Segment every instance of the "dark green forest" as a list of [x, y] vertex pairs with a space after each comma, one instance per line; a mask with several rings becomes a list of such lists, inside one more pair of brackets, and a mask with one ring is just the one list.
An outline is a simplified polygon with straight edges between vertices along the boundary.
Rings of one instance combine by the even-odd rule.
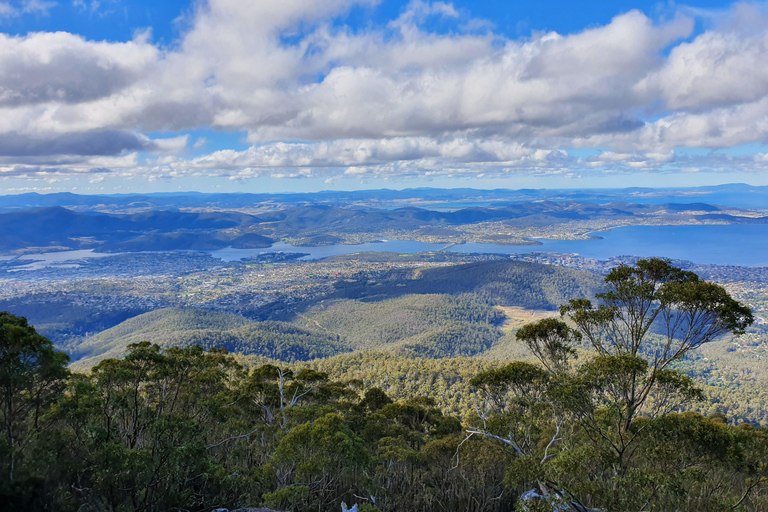
[[[605, 279], [603, 291], [591, 299], [575, 296], [562, 303], [559, 318], [545, 318], [519, 328], [514, 337], [529, 352], [526, 360], [507, 362], [467, 358], [437, 359], [465, 332], [470, 346], [486, 344], [502, 318], [476, 299], [430, 295], [397, 299], [407, 318], [428, 323], [448, 315], [476, 330], [452, 331], [452, 325], [413, 333], [401, 351], [356, 353], [308, 362], [259, 363], [211, 343], [163, 347], [145, 340], [127, 345], [125, 358], [104, 358], [86, 374], [68, 369], [69, 357], [21, 317], [0, 312], [0, 502], [7, 511], [207, 511], [221, 507], [263, 506], [278, 510], [305, 511], [341, 510], [341, 503], [357, 504], [360, 511], [585, 511], [759, 511], [768, 509], [768, 430], [745, 422], [738, 424], [719, 412], [700, 413], [709, 396], [704, 386], [681, 370], [680, 364], [724, 335], [744, 333], [754, 321], [750, 310], [730, 297], [723, 288], [655, 258], [616, 268]], [[276, 343], [299, 344], [306, 331], [292, 324], [257, 323]], [[350, 314], [350, 333], [364, 316], [393, 314], [396, 308], [362, 302], [342, 305]], [[200, 324], [207, 332], [250, 328], [248, 321], [213, 316]], [[147, 319], [144, 332], [185, 321], [182, 314]], [[345, 315], [314, 311], [305, 321], [337, 320]], [[439, 407], [435, 397], [452, 397], [450, 406]], [[397, 380], [414, 384], [409, 388], [391, 386]]]
[[365, 278], [341, 281], [336, 284], [335, 298], [369, 300], [397, 297], [408, 294], [471, 294], [484, 301], [495, 304], [515, 305], [532, 309], [555, 309], [572, 297], [590, 297], [600, 288], [600, 278], [593, 274], [561, 267], [514, 261], [491, 261], [415, 271], [396, 271], [375, 279]]

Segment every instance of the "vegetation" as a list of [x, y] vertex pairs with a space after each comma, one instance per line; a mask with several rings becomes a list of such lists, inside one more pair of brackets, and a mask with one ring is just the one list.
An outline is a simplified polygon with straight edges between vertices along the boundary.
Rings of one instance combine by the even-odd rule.
[[[390, 351], [405, 355], [435, 358], [478, 355], [494, 347], [504, 337], [499, 328], [505, 318], [503, 313], [491, 306], [499, 304], [553, 310], [572, 296], [593, 297], [600, 289], [600, 279], [593, 274], [551, 266], [505, 260], [466, 264], [425, 270], [390, 271], [378, 276], [337, 282], [330, 297], [311, 298], [303, 302], [266, 305], [249, 317], [264, 321], [254, 322], [235, 314], [197, 309], [164, 308], [135, 316], [94, 335], [59, 337], [59, 346], [67, 350], [78, 363], [78, 368], [86, 368], [105, 358], [123, 356], [128, 345], [147, 340], [166, 347], [200, 344], [204, 347], [224, 347], [233, 352], [257, 355], [287, 362], [302, 361], [331, 356], [352, 350]], [[59, 333], [65, 329], [67, 314], [88, 319], [89, 332], [103, 316], [103, 323], [125, 313], [103, 314], [97, 307], [74, 308], [67, 304], [65, 296], [23, 308], [43, 320], [46, 333]]]
[[[502, 365], [487, 360], [458, 358], [441, 361], [390, 354], [358, 353], [317, 360], [310, 365], [262, 364], [245, 366], [225, 349], [194, 346], [163, 348], [147, 341], [129, 344], [124, 359], [102, 359], [89, 374], [69, 374], [67, 358], [22, 318], [0, 313], [0, 499], [5, 510], [204, 510], [262, 505], [283, 510], [339, 511], [341, 502], [356, 503], [365, 511], [493, 511], [538, 510], [759, 511], [768, 508], [768, 431], [749, 425], [732, 425], [720, 414], [703, 415], [686, 409], [704, 396], [695, 381], [675, 367], [687, 356], [726, 332], [743, 333], [752, 322], [752, 313], [717, 286], [659, 260], [640, 260], [635, 267], [619, 266], [606, 277], [604, 291], [594, 299], [573, 299], [561, 309], [563, 319], [545, 318], [517, 330], [516, 340], [529, 349], [531, 358]], [[410, 313], [427, 320], [456, 312], [466, 324], [491, 329], [498, 319], [472, 300], [428, 296], [398, 299], [414, 307]], [[214, 315], [190, 319], [210, 328], [246, 329], [248, 320]], [[143, 319], [146, 333], [184, 323], [184, 313]], [[274, 328], [276, 339], [306, 332], [296, 327], [267, 323], [262, 329]], [[438, 404], [425, 391], [451, 402]]]
[[367, 276], [357, 280], [340, 281], [337, 285], [336, 297], [369, 300], [396, 297], [409, 294], [448, 294], [452, 295], [471, 294], [490, 304], [509, 306], [519, 306], [531, 309], [555, 309], [572, 297], [593, 297], [601, 288], [600, 278], [594, 274], [558, 267], [525, 262], [504, 260], [498, 261], [471, 263], [461, 265], [413, 271], [394, 271], [377, 279], [371, 279]]
[[183, 347], [199, 345], [205, 348], [224, 348], [229, 351], [245, 355], [256, 355], [284, 361], [304, 361], [321, 357], [327, 357], [350, 350], [334, 336], [306, 330], [285, 322], [252, 322], [238, 315], [200, 310], [167, 308], [146, 313], [130, 319], [112, 328], [80, 341], [73, 351], [74, 356], [81, 359], [78, 363], [78, 368], [87, 368], [106, 358], [123, 356], [130, 345], [144, 341], [149, 341], [164, 347]]
[[102, 305], [106, 297], [95, 292], [89, 295], [89, 305], [66, 293], [37, 293], [20, 300], [0, 300], [0, 311], [12, 311], [17, 315], [35, 320], [36, 330], [55, 342], [60, 349], [71, 350], [68, 344], [75, 338], [102, 331], [114, 326], [128, 319], [146, 312], [147, 308], [126, 306], [115, 308], [107, 308]]
[[296, 321], [302, 328], [318, 330], [324, 333], [338, 336], [352, 348], [358, 350], [391, 351], [403, 354], [439, 358], [463, 355], [469, 356], [485, 351], [504, 334], [497, 328], [505, 319], [502, 312], [468, 295], [453, 297], [449, 295], [422, 294], [375, 301], [345, 300], [324, 301], [297, 317]]
[[[517, 362], [479, 374], [470, 381], [484, 396], [473, 426], [466, 432], [492, 438], [510, 446], [525, 464], [525, 473], [517, 476], [519, 482], [546, 481], [552, 491], [550, 500], [572, 500], [580, 506], [607, 508], [611, 510], [721, 510], [736, 488], [745, 498], [729, 505], [734, 508], [744, 503], [753, 487], [766, 481], [764, 454], [749, 443], [766, 443], [765, 433], [748, 428], [733, 432], [723, 425], [721, 417], [708, 418], [692, 413], [679, 414], [672, 412], [703, 396], [689, 377], [671, 368], [673, 362], [725, 332], [741, 333], [754, 321], [750, 310], [729, 297], [722, 288], [656, 259], [638, 261], [636, 267], [619, 266], [606, 277], [607, 291], [598, 295], [600, 303], [594, 307], [587, 299], [574, 299], [560, 309], [574, 328], [561, 321], [546, 318], [517, 332], [542, 365]], [[575, 346], [583, 337], [589, 341], [596, 354], [578, 366], [570, 361], [576, 354]], [[714, 486], [714, 478], [727, 478], [740, 483], [726, 490]], [[737, 440], [742, 434], [749, 438], [748, 446], [739, 446]], [[648, 336], [651, 331], [666, 333], [661, 340]]]

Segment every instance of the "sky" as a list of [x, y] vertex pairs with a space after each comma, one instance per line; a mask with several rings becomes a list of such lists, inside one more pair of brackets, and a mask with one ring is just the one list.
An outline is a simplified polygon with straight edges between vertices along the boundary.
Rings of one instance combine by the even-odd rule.
[[694, 186], [736, 182], [768, 186], [768, 3], [537, 0], [436, 1], [418, 0], [165, 0], [0, 0], [0, 194], [31, 192], [123, 193], [192, 190], [208, 192], [289, 192], [417, 187], [550, 188]]

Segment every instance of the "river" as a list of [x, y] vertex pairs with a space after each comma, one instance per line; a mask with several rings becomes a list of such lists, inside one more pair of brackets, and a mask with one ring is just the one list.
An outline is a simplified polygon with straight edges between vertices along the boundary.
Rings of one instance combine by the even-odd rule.
[[[583, 240], [538, 240], [543, 245], [500, 245], [471, 243], [452, 245], [392, 240], [353, 245], [334, 245], [315, 247], [295, 247], [280, 241], [269, 248], [259, 249], [237, 249], [231, 248], [209, 251], [211, 255], [224, 261], [235, 261], [269, 252], [305, 253], [303, 260], [319, 259], [331, 256], [363, 252], [392, 252], [401, 254], [445, 250], [458, 253], [524, 254], [534, 252], [575, 253], [583, 257], [603, 260], [614, 256], [629, 255], [645, 257], [656, 256], [687, 260], [702, 264], [750, 266], [768, 266], [768, 224], [746, 225], [647, 226], [622, 227], [592, 234], [599, 239]], [[61, 266], [67, 262], [87, 258], [115, 256], [108, 253], [96, 253], [92, 249], [22, 255], [18, 260], [32, 260], [28, 264], [15, 266], [12, 270], [34, 270], [53, 265]], [[13, 258], [7, 256], [0, 259], [7, 260]]]

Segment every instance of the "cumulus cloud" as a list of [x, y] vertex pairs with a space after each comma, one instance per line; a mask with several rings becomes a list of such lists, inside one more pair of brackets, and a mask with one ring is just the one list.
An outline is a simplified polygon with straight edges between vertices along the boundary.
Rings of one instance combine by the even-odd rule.
[[155, 72], [158, 59], [158, 50], [149, 44], [136, 41], [121, 43], [91, 42], [73, 34], [58, 32], [54, 33], [36, 33], [21, 37], [11, 37], [0, 33], [0, 107], [26, 106], [44, 103], [59, 104], [77, 104], [100, 98], [111, 97], [140, 79]]
[[662, 67], [652, 72], [637, 84], [637, 89], [655, 97], [660, 97], [669, 109], [697, 111], [714, 107], [736, 105], [756, 101], [764, 97], [768, 91], [768, 71], [764, 64], [768, 51], [768, 18], [761, 9], [753, 5], [737, 4], [732, 14], [732, 23], [728, 23], [719, 30], [710, 30], [689, 42], [685, 42], [673, 48]]
[[35, 156], [66, 155], [113, 155], [128, 151], [154, 149], [156, 144], [143, 135], [125, 131], [107, 130], [99, 130], [94, 132], [57, 134], [52, 136], [30, 136], [17, 133], [8, 133], [0, 138], [0, 156], [22, 157]]
[[[0, 35], [0, 157], [7, 163], [0, 175], [46, 172], [80, 173], [92, 169], [170, 176], [199, 173], [243, 177], [262, 175], [305, 176], [319, 173], [357, 175], [462, 175], [521, 172], [566, 172], [575, 168], [641, 170], [693, 167], [691, 162], [676, 156], [675, 149], [685, 147], [722, 148], [766, 140], [768, 131], [768, 23], [768, 16], [760, 5], [736, 4], [728, 13], [710, 17], [708, 30], [694, 35], [695, 17], [703, 15], [684, 8], [666, 21], [655, 21], [637, 10], [621, 14], [608, 23], [572, 34], [534, 33], [528, 38], [511, 39], [492, 32], [492, 26], [444, 2], [412, 1], [397, 18], [382, 26], [353, 29], [339, 22], [353, 6], [375, 8], [376, 0], [286, 0], [279, 2], [210, 1], [198, 3], [181, 38], [168, 48], [153, 44], [147, 31], [123, 43], [89, 41], [70, 33], [36, 33], [23, 36]], [[141, 135], [150, 132], [182, 132], [202, 128], [245, 132], [252, 147], [244, 151], [220, 151], [194, 158], [183, 156], [189, 142], [184, 134], [160, 141]], [[598, 156], [580, 159], [568, 156], [568, 149], [601, 148]], [[456, 28], [435, 34], [424, 27], [437, 17]], [[710, 159], [713, 168], [728, 165], [747, 169], [747, 162]], [[30, 0], [21, 5], [29, 9], [51, 8], [48, 2]], [[0, 1], [0, 16], [11, 16], [3, 9], [19, 9]], [[192, 147], [200, 150], [206, 141], [199, 139]]]

